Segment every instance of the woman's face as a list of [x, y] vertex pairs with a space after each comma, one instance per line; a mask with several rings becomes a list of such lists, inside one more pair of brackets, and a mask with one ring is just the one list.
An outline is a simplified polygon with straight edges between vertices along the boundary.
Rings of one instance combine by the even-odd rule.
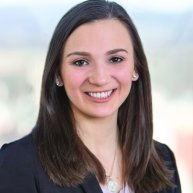
[[75, 115], [82, 115], [88, 117], [98, 118], [116, 115], [119, 108], [129, 94], [132, 82], [132, 76], [134, 72], [134, 56], [132, 43], [127, 29], [121, 22], [115, 19], [108, 19], [104, 20], [98, 20], [90, 23], [84, 24], [77, 28], [68, 38], [64, 47], [60, 72], [62, 81], [63, 81], [66, 92], [70, 100], [72, 109]]

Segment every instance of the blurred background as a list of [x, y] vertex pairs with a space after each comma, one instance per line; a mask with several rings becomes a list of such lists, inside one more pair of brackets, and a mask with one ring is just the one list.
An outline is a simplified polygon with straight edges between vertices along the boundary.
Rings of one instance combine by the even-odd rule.
[[[151, 0], [117, 0], [129, 13], [135, 24], [141, 37], [148, 60], [152, 82], [154, 121], [154, 139], [164, 143], [168, 144], [175, 154], [181, 180], [183, 193], [193, 193], [193, 80], [193, 0], [159, 0], [155, 1]], [[45, 59], [50, 39], [57, 23], [67, 10], [80, 1], [80, 0], [17, 0], [1, 0], [0, 5], [0, 145], [10, 142], [23, 136], [30, 132], [36, 121], [39, 106], [39, 102], [41, 79]]]

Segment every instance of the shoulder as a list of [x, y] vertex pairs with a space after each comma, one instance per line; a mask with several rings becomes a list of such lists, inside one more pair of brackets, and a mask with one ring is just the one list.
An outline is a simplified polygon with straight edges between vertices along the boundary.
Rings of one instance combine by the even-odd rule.
[[[1, 149], [0, 150], [0, 192], [3, 193], [8, 192], [12, 193], [12, 192], [16, 193], [23, 192], [27, 190], [30, 190], [27, 192], [36, 192], [35, 189], [36, 168], [35, 165], [35, 156], [32, 139], [32, 135], [31, 134], [21, 139], [8, 144], [3, 145]], [[10, 183], [11, 181], [12, 185], [10, 187]]]
[[23, 138], [8, 144], [3, 145], [0, 151], [0, 193], [46, 193], [50, 192], [54, 193], [71, 192], [81, 192], [81, 190], [78, 191], [77, 187], [67, 188], [69, 187], [61, 187], [57, 185], [52, 181], [50, 179], [43, 169], [38, 159], [36, 146], [34, 138], [32, 134], [30, 134]]
[[161, 143], [157, 141], [154, 141], [154, 145], [157, 152], [162, 159], [162, 161], [163, 159], [170, 170], [174, 169], [176, 166], [176, 162], [174, 154], [172, 150], [165, 144]]
[[154, 140], [154, 145], [158, 153], [164, 160], [168, 161], [174, 158], [173, 152], [171, 150], [167, 145]]
[[160, 157], [164, 162], [167, 168], [171, 171], [172, 171], [173, 175], [172, 174], [172, 179], [171, 179], [175, 186], [175, 188], [173, 189], [168, 189], [164, 191], [160, 192], [161, 193], [181, 193], [181, 188], [179, 176], [178, 171], [174, 154], [170, 148], [165, 144], [161, 143], [157, 141], [154, 141], [154, 145], [157, 152]]
[[12, 142], [8, 144], [5, 144], [1, 147], [0, 152], [0, 167], [3, 165], [5, 165], [12, 162], [15, 163], [19, 162], [23, 162], [26, 160], [30, 160], [33, 155], [33, 151], [34, 151], [33, 147], [32, 143], [33, 144], [32, 136], [31, 134], [23, 138], [16, 141]]

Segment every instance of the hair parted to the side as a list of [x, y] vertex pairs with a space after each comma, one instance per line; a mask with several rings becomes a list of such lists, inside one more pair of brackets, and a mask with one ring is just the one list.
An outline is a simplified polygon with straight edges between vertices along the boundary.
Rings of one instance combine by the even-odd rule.
[[152, 115], [152, 108], [151, 89], [149, 72], [146, 59], [139, 35], [132, 21], [127, 13], [121, 6], [114, 2], [110, 2], [103, 0], [90, 0], [81, 3], [75, 6], [64, 15], [57, 26], [52, 37], [48, 51], [43, 74], [42, 83], [39, 114], [34, 132], [39, 156], [42, 166], [50, 177], [53, 182], [61, 186], [74, 186], [82, 182], [88, 173], [94, 173], [102, 184], [105, 182], [105, 174], [104, 169], [98, 160], [86, 147], [78, 136], [74, 123], [74, 119], [69, 100], [66, 94], [64, 87], [58, 87], [55, 83], [55, 78], [59, 73], [60, 63], [64, 45], [71, 33], [78, 27], [83, 24], [96, 20], [116, 18], [125, 25], [131, 37], [134, 49], [135, 68], [139, 75], [139, 79], [132, 84], [130, 94], [120, 108], [118, 115], [119, 137], [123, 155], [125, 155], [123, 161], [123, 179], [135, 192], [140, 193], [153, 192], [173, 185], [170, 181], [171, 173], [167, 169], [165, 164], [159, 156], [152, 139], [153, 134]]

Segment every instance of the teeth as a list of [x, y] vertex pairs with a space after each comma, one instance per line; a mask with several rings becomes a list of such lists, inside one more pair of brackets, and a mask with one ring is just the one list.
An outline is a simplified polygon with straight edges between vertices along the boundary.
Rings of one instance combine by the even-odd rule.
[[110, 96], [112, 92], [112, 90], [104, 92], [89, 92], [88, 95], [95, 98], [102, 99], [106, 98]]

